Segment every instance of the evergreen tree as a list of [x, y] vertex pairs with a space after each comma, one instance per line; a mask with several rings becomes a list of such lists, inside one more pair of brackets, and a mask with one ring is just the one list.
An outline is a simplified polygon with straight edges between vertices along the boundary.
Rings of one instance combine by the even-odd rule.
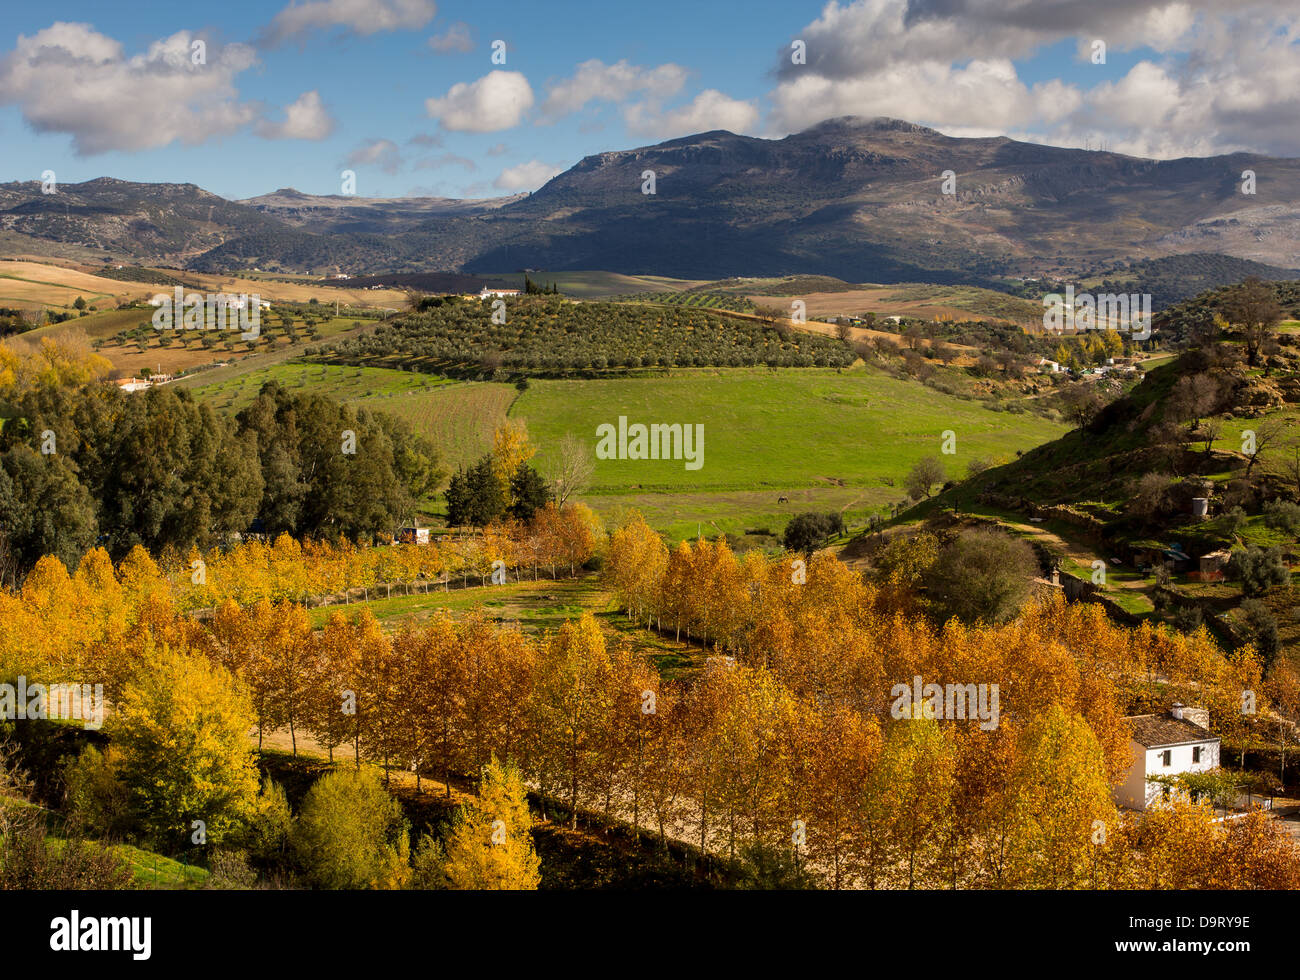
[[523, 522], [531, 520], [534, 513], [552, 499], [552, 495], [546, 482], [538, 472], [526, 463], [520, 463], [511, 479], [510, 492], [512, 501], [509, 511], [511, 516]]

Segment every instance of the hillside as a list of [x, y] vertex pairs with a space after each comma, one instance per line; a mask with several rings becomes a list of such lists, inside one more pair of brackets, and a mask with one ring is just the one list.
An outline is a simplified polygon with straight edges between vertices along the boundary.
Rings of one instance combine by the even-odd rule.
[[[1187, 350], [1181, 357], [1149, 371], [1142, 383], [1089, 417], [1075, 418], [1082, 425], [999, 466], [976, 474], [906, 511], [898, 521], [942, 527], [952, 522], [992, 521], [1045, 549], [1066, 573], [1079, 577], [1083, 591], [1100, 597], [1121, 615], [1151, 618], [1190, 631], [1204, 623], [1230, 648], [1253, 643], [1268, 662], [1279, 652], [1300, 664], [1300, 629], [1294, 585], [1287, 585], [1285, 571], [1300, 559], [1300, 346], [1284, 335], [1280, 347], [1260, 368], [1248, 367], [1236, 342]], [[1250, 584], [1233, 557], [1249, 553], [1275, 572]]]
[[90, 181], [57, 185], [55, 194], [43, 194], [38, 180], [0, 184], [0, 229], [36, 239], [99, 250], [111, 256], [128, 256], [143, 260], [186, 259], [203, 253], [232, 238], [269, 233], [284, 226], [254, 209], [227, 200], [191, 184], [137, 183], [103, 176]]
[[[1007, 276], [1079, 275], [1113, 269], [1128, 260], [1178, 255], [1209, 269], [1220, 254], [1289, 269], [1300, 249], [1300, 160], [1267, 158], [1268, 174], [1252, 197], [1240, 194], [1234, 176], [1262, 160], [1248, 154], [1160, 161], [995, 138], [959, 139], [899, 120], [840, 118], [775, 141], [715, 131], [644, 147], [590, 155], [530, 195], [471, 202], [430, 198], [381, 200], [305, 195], [289, 188], [242, 202], [225, 201], [192, 185], [134, 184], [108, 178], [61, 186], [57, 195], [43, 195], [35, 182], [0, 184], [0, 233], [154, 262], [181, 261], [200, 271], [254, 268], [301, 272], [421, 272], [437, 269], [489, 274], [524, 268], [592, 269], [693, 279], [811, 274], [857, 283], [913, 282], [1003, 284]], [[956, 194], [941, 194], [940, 174], [956, 173]], [[655, 173], [655, 194], [641, 193], [644, 172]]]

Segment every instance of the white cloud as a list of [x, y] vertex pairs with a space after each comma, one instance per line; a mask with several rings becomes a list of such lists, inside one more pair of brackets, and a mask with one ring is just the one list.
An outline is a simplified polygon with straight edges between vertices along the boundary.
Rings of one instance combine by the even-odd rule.
[[[781, 52], [769, 121], [770, 135], [782, 135], [838, 115], [892, 116], [927, 125], [953, 135], [975, 131], [1036, 134], [1035, 138], [1060, 145], [1107, 144], [1112, 150], [1162, 158], [1252, 150], [1281, 155], [1300, 155], [1300, 11], [1291, 0], [985, 0], [831, 0], [817, 19], [796, 33], [807, 44], [807, 65], [792, 64], [788, 49]], [[1108, 52], [1137, 51], [1149, 54], [1120, 77], [1108, 66], [1089, 66], [1096, 78], [1075, 72], [1070, 83], [1057, 78], [1028, 86], [1020, 77], [1015, 64], [1065, 40], [1087, 66], [1094, 38], [1106, 41]]]
[[428, 115], [439, 119], [443, 128], [454, 131], [479, 132], [493, 132], [511, 128], [519, 124], [523, 116], [534, 104], [534, 95], [526, 77], [520, 72], [495, 70], [472, 83], [459, 83], [453, 86], [443, 98], [428, 98], [425, 104]]
[[663, 64], [652, 69], [629, 64], [625, 59], [609, 66], [598, 59], [593, 59], [579, 65], [572, 77], [549, 85], [547, 97], [541, 108], [543, 119], [549, 121], [580, 110], [590, 102], [600, 100], [622, 104], [635, 95], [643, 95], [650, 99], [665, 99], [677, 94], [685, 83], [689, 74], [685, 68], [672, 63]]
[[710, 89], [699, 93], [688, 105], [664, 111], [652, 102], [640, 103], [625, 108], [624, 115], [628, 130], [639, 135], [662, 139], [715, 130], [726, 130], [736, 133], [751, 131], [760, 117], [755, 103], [734, 99], [716, 90]]
[[293, 3], [281, 10], [263, 31], [259, 39], [262, 44], [274, 45], [315, 32], [338, 28], [357, 35], [368, 36], [379, 32], [423, 28], [436, 14], [436, 4], [431, 0], [310, 0], [304, 3]]
[[344, 165], [349, 167], [374, 166], [386, 173], [391, 174], [397, 173], [405, 163], [396, 143], [386, 139], [377, 139], [364, 144], [350, 154], [344, 161]]
[[457, 22], [450, 25], [445, 32], [439, 35], [435, 35], [429, 38], [428, 44], [431, 49], [439, 54], [443, 54], [455, 52], [466, 53], [473, 49], [473, 43], [470, 28], [464, 22]]
[[492, 183], [495, 188], [508, 191], [535, 190], [563, 171], [563, 167], [539, 161], [534, 159], [505, 169]]
[[285, 120], [279, 124], [264, 120], [259, 123], [258, 134], [268, 139], [295, 139], [319, 141], [328, 137], [335, 129], [335, 122], [326, 109], [317, 90], [304, 93], [285, 109]]
[[257, 61], [252, 48], [239, 44], [207, 47], [203, 64], [194, 64], [192, 42], [202, 39], [185, 30], [150, 45], [146, 53], [127, 58], [120, 43], [85, 24], [58, 22], [30, 36], [19, 35], [14, 49], [0, 63], [0, 103], [16, 104], [26, 122], [37, 132], [70, 134], [77, 155], [150, 149], [178, 141], [192, 145], [233, 132], [256, 119], [257, 106], [241, 102], [233, 80]]

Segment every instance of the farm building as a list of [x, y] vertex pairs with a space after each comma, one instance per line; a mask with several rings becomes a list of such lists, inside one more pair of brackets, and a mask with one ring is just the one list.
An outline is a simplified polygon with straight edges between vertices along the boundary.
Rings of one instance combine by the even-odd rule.
[[1118, 805], [1142, 811], [1169, 792], [1169, 788], [1149, 781], [1150, 777], [1209, 771], [1218, 768], [1221, 740], [1208, 730], [1208, 710], [1201, 708], [1190, 708], [1176, 702], [1168, 713], [1135, 716], [1124, 719], [1134, 728], [1130, 746], [1133, 762], [1127, 777], [1113, 792]]
[[398, 539], [399, 543], [426, 545], [430, 543], [430, 528], [408, 527], [404, 527], [399, 530]]

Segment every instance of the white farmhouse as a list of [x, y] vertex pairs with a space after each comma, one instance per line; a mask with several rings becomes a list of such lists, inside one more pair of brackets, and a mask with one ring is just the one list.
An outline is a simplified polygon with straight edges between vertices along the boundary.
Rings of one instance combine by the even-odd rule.
[[1189, 708], [1175, 702], [1169, 713], [1135, 716], [1124, 719], [1132, 726], [1133, 732], [1130, 742], [1133, 764], [1125, 780], [1113, 791], [1118, 805], [1141, 811], [1167, 794], [1167, 787], [1147, 781], [1152, 776], [1167, 776], [1208, 771], [1219, 767], [1220, 739], [1208, 730], [1208, 710], [1201, 708]]

